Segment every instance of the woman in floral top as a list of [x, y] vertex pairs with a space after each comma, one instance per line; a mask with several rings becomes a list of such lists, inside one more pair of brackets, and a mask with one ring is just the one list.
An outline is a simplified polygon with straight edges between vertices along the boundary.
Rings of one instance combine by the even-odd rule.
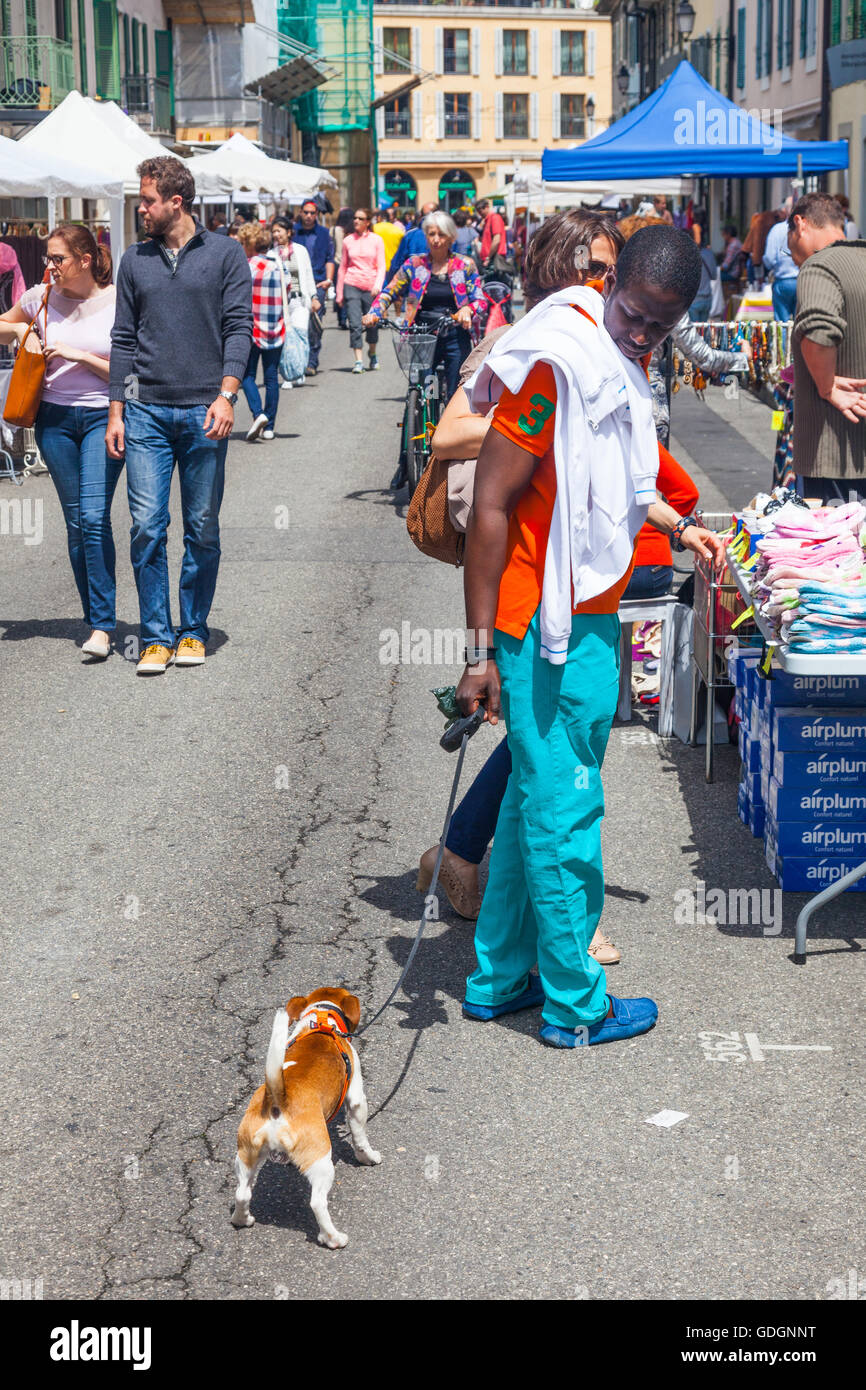
[[407, 322], [421, 325], [435, 322], [445, 314], [453, 314], [455, 323], [439, 332], [434, 365], [441, 361], [445, 368], [448, 398], [457, 390], [460, 369], [472, 346], [469, 332], [473, 316], [485, 314], [488, 306], [480, 278], [473, 261], [451, 251], [458, 231], [451, 217], [443, 212], [432, 212], [424, 218], [422, 225], [430, 249], [428, 254], [410, 256], [378, 296], [362, 321], [365, 326], [372, 326], [381, 320], [394, 300], [405, 295]]

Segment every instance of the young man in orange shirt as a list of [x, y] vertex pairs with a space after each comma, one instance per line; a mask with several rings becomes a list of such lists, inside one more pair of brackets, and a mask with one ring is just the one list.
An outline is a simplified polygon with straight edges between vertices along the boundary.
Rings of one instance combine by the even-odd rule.
[[[488, 883], [476, 929], [477, 968], [468, 981], [464, 1013], [483, 1020], [543, 1002], [541, 1039], [550, 1046], [571, 1047], [630, 1037], [654, 1027], [658, 1012], [652, 999], [617, 999], [607, 994], [604, 971], [587, 950], [602, 911], [604, 894], [600, 834], [604, 808], [601, 768], [618, 695], [619, 635], [618, 606], [634, 562], [598, 597], [574, 607], [565, 663], [553, 664], [542, 655], [540, 616], [546, 558], [557, 488], [554, 440], [557, 409], [556, 376], [541, 351], [517, 392], [503, 390], [478, 460], [465, 560], [468, 661], [457, 695], [466, 714], [483, 701], [491, 723], [505, 716], [514, 766], [497, 824]], [[700, 275], [699, 257], [690, 237], [664, 225], [637, 232], [604, 278], [603, 324], [616, 350], [634, 363], [642, 359], [669, 333], [693, 298]], [[687, 516], [674, 530], [674, 540], [689, 522]], [[569, 303], [554, 312], [575, 313]], [[529, 973], [537, 959], [540, 976]], [[629, 467], [624, 447], [621, 468]]]

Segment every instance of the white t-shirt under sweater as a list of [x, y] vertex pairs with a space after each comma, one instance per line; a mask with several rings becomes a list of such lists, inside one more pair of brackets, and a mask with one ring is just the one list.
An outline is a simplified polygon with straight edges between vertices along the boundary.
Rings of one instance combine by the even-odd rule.
[[[115, 315], [115, 288], [112, 284], [86, 300], [75, 299], [65, 295], [52, 286], [48, 301], [47, 316], [47, 346], [53, 346], [58, 342], [108, 359], [111, 348], [111, 331]], [[47, 364], [42, 400], [52, 404], [106, 409], [109, 401], [108, 381], [102, 379], [86, 365], [58, 358]], [[26, 290], [19, 303], [28, 318], [34, 314], [45, 294], [45, 285], [38, 285]], [[40, 309], [36, 329], [43, 340], [43, 314]]]

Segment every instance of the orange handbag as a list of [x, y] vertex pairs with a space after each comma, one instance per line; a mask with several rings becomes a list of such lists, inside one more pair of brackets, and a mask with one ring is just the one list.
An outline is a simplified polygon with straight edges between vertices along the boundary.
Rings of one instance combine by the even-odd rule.
[[40, 340], [34, 329], [39, 314], [43, 313], [43, 333], [47, 339], [47, 305], [50, 289], [48, 285], [44, 298], [36, 311], [20, 344], [11, 373], [3, 415], [4, 420], [13, 426], [29, 428], [34, 425], [42, 394], [46, 365]]

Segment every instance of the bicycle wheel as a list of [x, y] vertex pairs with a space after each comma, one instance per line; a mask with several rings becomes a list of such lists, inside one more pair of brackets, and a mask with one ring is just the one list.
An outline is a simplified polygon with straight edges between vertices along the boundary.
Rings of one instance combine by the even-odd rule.
[[412, 386], [407, 399], [407, 463], [408, 481], [410, 496], [414, 493], [429, 456], [427, 425], [428, 416], [427, 401], [422, 388]]

